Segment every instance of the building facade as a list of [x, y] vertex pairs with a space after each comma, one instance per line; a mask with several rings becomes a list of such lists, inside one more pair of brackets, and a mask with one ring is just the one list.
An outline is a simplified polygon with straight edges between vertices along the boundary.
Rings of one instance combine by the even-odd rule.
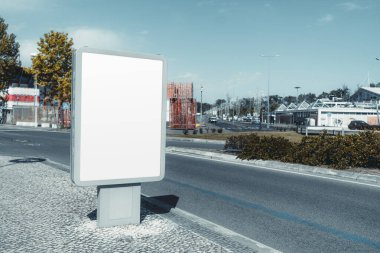
[[167, 115], [170, 115], [167, 119], [169, 122], [169, 127], [175, 129], [196, 129], [196, 119], [197, 105], [196, 101], [193, 97], [193, 83], [169, 83], [167, 89], [167, 96], [168, 100], [167, 105]]
[[380, 88], [378, 87], [361, 87], [353, 94], [352, 99], [355, 101], [360, 102], [364, 102], [379, 101], [380, 99]]
[[338, 127], [347, 128], [349, 123], [354, 120], [361, 120], [366, 122], [371, 125], [378, 125], [380, 121], [378, 106], [378, 104], [374, 102], [370, 103], [362, 102], [335, 102], [328, 99], [318, 99], [317, 101], [310, 105], [304, 102], [297, 106], [280, 106], [275, 112], [275, 121], [280, 124], [311, 125], [315, 126]]

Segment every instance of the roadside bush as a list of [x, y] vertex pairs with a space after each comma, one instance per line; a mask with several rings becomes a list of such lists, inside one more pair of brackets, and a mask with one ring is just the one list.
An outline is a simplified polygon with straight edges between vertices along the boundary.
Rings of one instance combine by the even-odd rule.
[[293, 162], [316, 166], [325, 165], [338, 169], [345, 169], [351, 167], [379, 167], [380, 163], [380, 139], [379, 135], [372, 132], [364, 132], [357, 135], [339, 136], [327, 136], [325, 133], [317, 137], [304, 137], [301, 142], [296, 148], [293, 157]]
[[324, 133], [316, 137], [303, 137], [301, 143], [295, 146], [294, 151], [291, 157], [291, 162], [305, 164], [315, 166], [327, 164], [331, 164], [331, 160], [330, 157], [332, 152], [331, 141], [332, 136], [328, 136]]
[[252, 134], [248, 135], [241, 135], [228, 137], [226, 140], [224, 148], [226, 149], [230, 149], [242, 151], [244, 148], [248, 143], [257, 142], [259, 141], [259, 136], [256, 134]]
[[199, 131], [200, 134], [203, 134], [203, 128], [200, 128]]
[[212, 133], [216, 133], [216, 129], [214, 128], [211, 129]]
[[218, 133], [222, 133], [223, 131], [222, 127], [221, 129], [220, 127], [217, 131]]
[[259, 140], [255, 142], [250, 142], [244, 145], [242, 152], [237, 157], [244, 160], [258, 159], [269, 160], [275, 160], [288, 161], [290, 153], [293, 148], [293, 144], [288, 140], [282, 137], [265, 136], [257, 139]]
[[373, 132], [366, 131], [357, 135], [339, 136], [329, 136], [325, 133], [315, 137], [303, 137], [301, 143], [293, 143], [282, 137], [260, 137], [256, 134], [233, 136], [226, 139], [225, 149], [239, 150], [238, 158], [250, 160], [252, 159], [277, 160], [287, 162], [299, 163], [314, 166], [327, 166], [339, 169], [346, 169], [350, 167], [380, 167], [380, 135]]
[[196, 130], [195, 128], [193, 131], [193, 134], [197, 134], [198, 132], [197, 128]]
[[186, 129], [187, 130], [183, 130], [183, 134], [187, 135], [188, 134], [188, 130]]

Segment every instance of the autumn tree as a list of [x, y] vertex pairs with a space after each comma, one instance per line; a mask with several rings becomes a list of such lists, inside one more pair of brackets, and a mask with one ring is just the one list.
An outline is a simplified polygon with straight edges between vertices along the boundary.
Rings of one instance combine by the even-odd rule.
[[[0, 92], [6, 94], [7, 89], [16, 75], [18, 71], [20, 71], [21, 67], [21, 63], [19, 59], [19, 43], [16, 42], [16, 37], [13, 33], [7, 34], [8, 24], [6, 24], [4, 19], [0, 17]], [[5, 96], [0, 96], [1, 100], [5, 101]]]
[[380, 87], [380, 82], [376, 83], [378, 84], [374, 83], [370, 83], [370, 87], [375, 88], [376, 88]]
[[226, 100], [224, 99], [218, 99], [216, 100], [214, 105], [217, 106], [219, 106], [223, 104], [224, 103], [226, 103]]
[[47, 93], [46, 95], [52, 99], [56, 99], [59, 103], [66, 101], [71, 101], [71, 88], [72, 66], [72, 60], [73, 42], [72, 38], [69, 38], [67, 33], [51, 31], [43, 36], [38, 43], [38, 53], [32, 60], [32, 66], [31, 70], [33, 74], [37, 76], [37, 81], [39, 85], [46, 87]]
[[[211, 109], [212, 107], [212, 105], [208, 103], [202, 103], [202, 111], [203, 113]], [[197, 102], [197, 113], [200, 113], [201, 111], [201, 103], [199, 102]]]
[[305, 101], [310, 104], [316, 101], [317, 99], [316, 95], [313, 93], [308, 93], [306, 94], [300, 94], [298, 97], [298, 101], [300, 102]]
[[324, 91], [322, 93], [318, 95], [317, 99], [320, 99], [329, 98], [330, 94]]
[[290, 105], [292, 103], [296, 103], [296, 97], [294, 96], [285, 96], [283, 99], [283, 103], [286, 105]]
[[345, 101], [349, 101], [351, 93], [349, 88], [345, 85], [343, 85], [342, 88], [341, 88], [334, 90], [330, 91], [330, 97], [334, 97], [343, 99]]

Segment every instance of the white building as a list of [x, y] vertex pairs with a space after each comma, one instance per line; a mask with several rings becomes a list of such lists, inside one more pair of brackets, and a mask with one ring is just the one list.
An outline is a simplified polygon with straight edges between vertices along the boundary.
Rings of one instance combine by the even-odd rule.
[[355, 101], [361, 102], [378, 101], [380, 100], [380, 87], [361, 87], [354, 93], [352, 97], [354, 100]]
[[295, 124], [305, 124], [307, 121], [316, 126], [326, 126], [347, 128], [349, 123], [354, 120], [362, 120], [371, 125], [376, 125], [380, 123], [379, 112], [377, 108], [377, 103], [368, 103], [358, 102], [354, 103], [348, 102], [335, 102], [328, 99], [319, 99], [309, 106], [305, 101], [296, 107], [292, 106], [284, 107], [286, 106], [281, 106], [275, 111], [276, 119], [276, 123]]
[[7, 99], [6, 108], [3, 109], [5, 109], [12, 110], [14, 106], [37, 106], [39, 105], [40, 95], [40, 90], [38, 89], [33, 88], [15, 87], [9, 87], [7, 96], [6, 94]]

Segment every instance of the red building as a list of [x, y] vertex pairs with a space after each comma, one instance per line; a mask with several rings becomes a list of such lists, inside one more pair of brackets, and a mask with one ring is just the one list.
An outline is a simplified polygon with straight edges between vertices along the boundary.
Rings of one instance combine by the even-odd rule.
[[167, 92], [169, 103], [169, 127], [176, 129], [196, 129], [196, 117], [197, 105], [196, 101], [193, 97], [193, 84], [183, 83], [169, 83]]

